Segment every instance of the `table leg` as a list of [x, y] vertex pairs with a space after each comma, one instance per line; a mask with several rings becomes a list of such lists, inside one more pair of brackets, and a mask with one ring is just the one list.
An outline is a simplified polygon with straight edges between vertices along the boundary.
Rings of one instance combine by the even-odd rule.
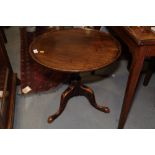
[[49, 117], [48, 119], [48, 123], [52, 123], [57, 117], [61, 115], [61, 114], [64, 110], [66, 106], [69, 99], [75, 96], [85, 96], [89, 101], [92, 106], [101, 111], [107, 113], [111, 112], [110, 111], [108, 107], [98, 105], [96, 102], [94, 93], [92, 89], [86, 86], [81, 83], [81, 78], [78, 76], [75, 75], [71, 77], [72, 81], [70, 85], [63, 93], [61, 97], [60, 105], [58, 111], [54, 114], [50, 116]]
[[108, 113], [110, 112], [110, 109], [108, 107], [102, 106], [97, 104], [94, 93], [92, 89], [84, 85], [81, 85], [80, 87], [81, 91], [80, 89], [81, 95], [85, 96], [93, 107], [103, 112]]
[[127, 119], [128, 114], [130, 110], [132, 104], [132, 100], [134, 96], [137, 84], [138, 84], [138, 80], [140, 76], [141, 68], [142, 70], [144, 59], [144, 55], [143, 57], [142, 52], [138, 51], [134, 52], [136, 53], [133, 57], [131, 66], [129, 76], [126, 90], [123, 104], [120, 117], [119, 122], [118, 128], [121, 129], [123, 128]]
[[68, 101], [73, 95], [74, 91], [74, 87], [72, 85], [66, 89], [61, 96], [60, 106], [59, 107], [58, 111], [54, 114], [48, 117], [48, 123], [52, 123], [57, 117], [61, 115], [61, 114], [64, 110], [66, 106]]

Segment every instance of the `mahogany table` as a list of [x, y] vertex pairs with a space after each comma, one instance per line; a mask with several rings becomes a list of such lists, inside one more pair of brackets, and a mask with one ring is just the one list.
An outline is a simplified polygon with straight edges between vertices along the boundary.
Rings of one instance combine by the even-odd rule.
[[[98, 105], [96, 102], [94, 93], [92, 89], [84, 85], [81, 81], [80, 73], [83, 72], [93, 71], [104, 67], [112, 63], [119, 57], [120, 53], [120, 47], [117, 41], [111, 36], [105, 33], [96, 30], [86, 29], [67, 29], [65, 30], [50, 31], [38, 37], [31, 43], [29, 51], [33, 59], [37, 62], [53, 70], [63, 72], [67, 72], [71, 74], [70, 84], [68, 88], [62, 93], [61, 97], [60, 106], [57, 112], [48, 118], [48, 123], [50, 123], [58, 117], [64, 110], [66, 106], [68, 101], [71, 97], [78, 96], [85, 96], [89, 101], [92, 106], [101, 111], [106, 113], [110, 112], [109, 108], [104, 106]], [[34, 53], [34, 49], [38, 51], [38, 53]]]
[[125, 95], [120, 117], [119, 122], [118, 128], [123, 128], [127, 119], [127, 117], [131, 107], [133, 98], [136, 90], [136, 86], [137, 86], [140, 75], [143, 65], [145, 58], [155, 56], [155, 34], [149, 30], [148, 31], [148, 27], [145, 31], [144, 28], [134, 26], [136, 27], [109, 27], [109, 30], [117, 37], [127, 45], [129, 49], [129, 53], [130, 51], [132, 55], [132, 61], [126, 89]]

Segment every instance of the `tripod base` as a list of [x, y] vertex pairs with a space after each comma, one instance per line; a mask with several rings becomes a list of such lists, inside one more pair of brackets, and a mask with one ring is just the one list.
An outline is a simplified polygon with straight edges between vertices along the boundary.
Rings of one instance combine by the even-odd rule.
[[110, 111], [108, 107], [98, 105], [96, 102], [94, 93], [92, 89], [82, 84], [81, 79], [79, 75], [73, 75], [71, 78], [71, 83], [67, 89], [62, 93], [61, 98], [60, 105], [58, 111], [54, 114], [50, 116], [49, 115], [48, 122], [48, 123], [52, 123], [57, 117], [59, 117], [64, 110], [67, 104], [69, 99], [75, 96], [85, 96], [93, 107], [103, 112], [107, 113], [111, 112]]

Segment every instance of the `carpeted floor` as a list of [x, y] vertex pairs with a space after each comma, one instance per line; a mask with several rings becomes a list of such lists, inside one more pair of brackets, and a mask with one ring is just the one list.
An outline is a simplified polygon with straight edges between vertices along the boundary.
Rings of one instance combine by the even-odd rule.
[[[59, 106], [60, 98], [61, 93], [67, 88], [67, 85], [63, 84], [60, 85], [54, 89], [44, 92], [35, 94], [23, 95], [18, 94], [18, 90], [21, 90], [18, 87], [16, 98], [15, 116], [14, 123], [14, 128], [48, 128], [46, 129], [54, 128], [59, 129], [57, 128], [66, 129], [71, 128], [75, 129], [79, 128], [86, 129], [94, 129], [92, 128], [101, 129], [105, 128], [112, 129], [117, 128], [120, 113], [127, 80], [128, 76], [128, 72], [126, 68], [127, 64], [126, 60], [122, 59], [120, 61], [114, 64], [108, 68], [103, 70], [100, 70], [96, 73], [105, 75], [108, 73], [112, 74], [109, 77], [105, 76], [93, 76], [88, 73], [82, 75], [84, 82], [94, 90], [97, 100], [99, 104], [104, 104], [109, 106], [111, 110], [111, 114], [106, 114], [94, 109], [84, 97], [75, 97], [70, 100], [65, 110], [62, 115], [51, 124], [48, 124], [47, 121], [48, 116], [56, 111]], [[153, 75], [149, 84], [147, 87], [143, 87], [142, 80], [140, 81], [137, 92], [135, 96], [134, 102], [126, 124], [125, 128], [155, 128], [155, 94], [154, 96], [155, 88], [155, 76]], [[7, 49], [14, 71], [18, 73], [20, 78], [20, 61], [19, 57], [20, 53], [20, 36], [18, 27], [12, 27], [6, 30], [6, 34], [8, 39]]]
[[23, 90], [27, 88], [25, 87], [29, 87], [31, 90], [27, 93], [35, 93], [39, 92], [46, 91], [53, 88], [57, 86], [62, 82], [64, 82], [67, 77], [67, 74], [62, 73], [54, 71], [51, 70], [39, 64], [32, 59], [29, 53], [29, 46], [32, 41], [39, 35], [37, 34], [42, 34], [46, 32], [48, 30], [44, 30], [44, 32], [38, 28], [37, 33], [33, 32], [30, 33], [26, 31], [26, 28], [21, 28], [20, 31], [21, 46], [20, 47], [20, 61], [21, 81], [21, 91], [23, 94]]

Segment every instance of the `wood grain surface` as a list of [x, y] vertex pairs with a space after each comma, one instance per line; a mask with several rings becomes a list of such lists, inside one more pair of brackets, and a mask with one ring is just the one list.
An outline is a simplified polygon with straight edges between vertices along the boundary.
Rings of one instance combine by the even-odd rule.
[[[65, 30], [51, 31], [42, 35], [38, 37], [32, 42], [30, 46], [29, 51], [33, 59], [39, 63], [45, 66], [54, 70], [66, 72], [79, 72], [92, 71], [106, 66], [110, 64], [116, 60], [119, 57], [120, 53], [120, 46], [118, 42], [112, 37], [109, 35], [105, 33], [90, 29], [69, 29]], [[38, 49], [39, 53], [35, 54], [33, 52], [34, 49]], [[43, 53], [39, 52], [43, 50]]]
[[151, 26], [150, 29], [147, 27], [146, 28], [143, 26], [144, 27], [140, 26], [125, 26], [127, 27], [123, 27], [126, 31], [131, 38], [132, 36], [132, 39], [134, 39], [138, 45], [148, 45], [155, 44], [155, 33], [151, 31]]

